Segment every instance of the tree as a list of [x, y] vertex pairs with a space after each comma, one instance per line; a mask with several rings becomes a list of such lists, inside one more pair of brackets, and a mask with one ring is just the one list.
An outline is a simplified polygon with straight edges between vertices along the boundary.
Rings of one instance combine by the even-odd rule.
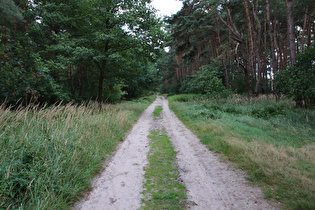
[[12, 26], [12, 24], [23, 20], [22, 11], [18, 6], [16, 6], [15, 2], [11, 0], [0, 0], [0, 25], [5, 26]]
[[278, 81], [277, 87], [281, 93], [289, 97], [293, 97], [295, 101], [303, 101], [305, 109], [306, 107], [315, 105], [315, 83], [314, 85], [315, 77], [315, 47], [314, 45], [308, 49], [304, 53], [300, 53], [297, 57], [297, 61], [294, 65], [289, 67], [284, 71], [277, 74]]
[[[160, 51], [164, 37], [163, 25], [160, 19], [156, 18], [153, 8], [148, 6], [149, 0], [122, 0], [108, 1], [100, 0], [92, 1], [80, 0], [68, 1], [60, 0], [56, 1], [50, 0], [39, 1], [35, 0], [31, 4], [24, 0], [20, 0], [18, 5], [22, 8], [24, 21], [28, 27], [15, 29], [3, 35], [13, 43], [19, 43], [32, 58], [38, 58], [41, 71], [45, 71], [47, 81], [39, 89], [40, 100], [52, 103], [61, 100], [70, 100], [70, 98], [77, 100], [97, 99], [99, 102], [119, 99], [122, 95], [139, 96], [140, 90], [143, 86], [147, 87], [152, 78], [152, 64], [156, 59]], [[1, 53], [6, 56], [13, 49], [17, 48], [3, 44], [1, 49], [10, 49]], [[2, 68], [3, 74], [10, 74], [15, 66], [8, 68], [11, 64], [7, 62], [7, 68]], [[35, 61], [28, 60], [28, 65], [30, 69], [36, 68]], [[3, 99], [7, 94], [5, 89], [1, 94]], [[135, 86], [139, 88], [138, 94], [136, 90]], [[11, 38], [16, 35], [16, 39]]]
[[289, 42], [290, 44], [290, 58], [291, 64], [292, 66], [295, 62], [296, 60], [296, 56], [295, 39], [295, 30], [294, 17], [292, 9], [293, 7], [293, 0], [286, 0], [287, 13], [288, 25]]
[[[173, 39], [169, 45], [173, 50], [171, 55], [176, 60], [177, 66], [172, 68], [167, 68], [173, 73], [165, 75], [173, 75], [179, 83], [178, 85], [182, 87], [189, 75], [196, 74], [200, 71], [201, 66], [209, 64], [212, 59], [220, 60], [223, 67], [225, 87], [231, 86], [234, 91], [240, 93], [240, 90], [246, 90], [248, 96], [256, 96], [260, 93], [274, 93], [275, 97], [278, 97], [276, 86], [277, 80], [274, 76], [278, 71], [283, 71], [290, 64], [292, 59], [295, 60], [295, 54], [303, 52], [305, 47], [314, 41], [315, 36], [312, 35], [314, 26], [315, 7], [310, 0], [295, 1], [293, 6], [293, 0], [280, 1], [258, 0], [223, 0], [219, 1], [211, 0], [196, 0], [190, 1], [186, 0], [181, 11], [169, 19], [170, 28]], [[168, 77], [166, 81], [171, 81]]]

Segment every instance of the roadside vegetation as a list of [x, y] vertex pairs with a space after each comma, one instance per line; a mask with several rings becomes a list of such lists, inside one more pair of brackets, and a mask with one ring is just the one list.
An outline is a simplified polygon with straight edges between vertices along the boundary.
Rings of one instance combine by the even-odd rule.
[[121, 103], [114, 105], [103, 104], [101, 110], [96, 102], [80, 105], [70, 104], [45, 107], [34, 106], [20, 107], [15, 110], [11, 110], [3, 105], [0, 108], [0, 195], [0, 209], [66, 209], [79, 198], [83, 191], [89, 188], [91, 177], [101, 170], [104, 161], [116, 147], [119, 141], [123, 139], [126, 132], [130, 129], [137, 118], [148, 105], [152, 102], [154, 98], [143, 98], [134, 101]]
[[[185, 193], [186, 187], [180, 183], [179, 176], [179, 172], [176, 164], [175, 163], [176, 153], [170, 140], [163, 130], [156, 130], [151, 132], [148, 137], [151, 139], [150, 144], [150, 149], [148, 159], [149, 164], [145, 169], [145, 178], [144, 189], [143, 193], [144, 197], [142, 201], [143, 205], [142, 209], [185, 209], [187, 202], [187, 198]], [[154, 116], [156, 120], [160, 115], [162, 108], [161, 106], [157, 106], [154, 111]]]
[[305, 116], [305, 110], [296, 108], [294, 101], [283, 99], [280, 102], [276, 103], [273, 96], [262, 96], [255, 98], [249, 98], [238, 95], [232, 95], [224, 99], [212, 99], [205, 96], [191, 95], [175, 95], [169, 99], [171, 108], [182, 121], [194, 132], [199, 136], [202, 142], [208, 146], [210, 150], [224, 154], [230, 160], [237, 163], [240, 167], [248, 170], [248, 180], [262, 184], [266, 197], [276, 199], [280, 201], [289, 209], [315, 209], [315, 113], [314, 109], [309, 110], [308, 119]]

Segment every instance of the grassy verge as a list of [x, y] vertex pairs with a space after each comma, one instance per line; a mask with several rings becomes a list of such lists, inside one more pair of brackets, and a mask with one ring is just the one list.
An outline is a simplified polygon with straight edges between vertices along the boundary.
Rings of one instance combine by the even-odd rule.
[[185, 209], [186, 204], [186, 200], [185, 187], [179, 181], [179, 173], [177, 168], [174, 162], [176, 157], [176, 152], [175, 152], [171, 142], [168, 137], [164, 132], [159, 130], [160, 131], [152, 131], [149, 137], [151, 139], [150, 146], [151, 148], [148, 157], [149, 165], [145, 169], [146, 172], [145, 177], [146, 181], [144, 185], [145, 190], [143, 192], [144, 197], [143, 202], [143, 209]]
[[309, 122], [305, 120], [304, 110], [300, 109], [295, 109], [292, 102], [284, 100], [279, 103], [275, 103], [273, 99], [265, 96], [251, 100], [235, 95], [229, 98], [218, 100], [204, 99], [198, 100], [188, 96], [175, 96], [175, 98], [170, 98], [171, 104], [171, 108], [184, 123], [200, 137], [201, 141], [214, 151], [224, 153], [228, 159], [236, 162], [243, 168], [249, 171], [249, 180], [264, 184], [265, 192], [267, 197], [279, 199], [285, 204], [287, 209], [315, 209], [315, 113], [313, 109], [309, 111]]
[[90, 185], [89, 179], [101, 169], [104, 160], [115, 148], [118, 142], [122, 140], [126, 132], [132, 127], [133, 123], [147, 106], [152, 102], [153, 98], [127, 102], [114, 105], [103, 105], [101, 111], [97, 103], [90, 102], [89, 104], [79, 106], [71, 104], [42, 108], [30, 106], [13, 111], [0, 106], [0, 209], [67, 209]]

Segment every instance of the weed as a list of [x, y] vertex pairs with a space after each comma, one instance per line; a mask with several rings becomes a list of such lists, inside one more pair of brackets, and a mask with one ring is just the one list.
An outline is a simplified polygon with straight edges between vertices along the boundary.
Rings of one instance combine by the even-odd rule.
[[159, 117], [163, 109], [162, 106], [157, 106], [154, 111], [153, 113], [154, 117]]

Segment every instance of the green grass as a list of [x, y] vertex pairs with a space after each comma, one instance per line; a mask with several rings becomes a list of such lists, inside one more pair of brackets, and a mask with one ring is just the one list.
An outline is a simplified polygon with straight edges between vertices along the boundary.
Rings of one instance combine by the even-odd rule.
[[163, 109], [162, 106], [157, 106], [154, 111], [153, 114], [154, 117], [159, 117]]
[[143, 202], [142, 200], [143, 205], [142, 209], [185, 209], [187, 201], [186, 202], [185, 186], [179, 182], [179, 174], [177, 166], [175, 164], [176, 153], [173, 148], [172, 144], [167, 135], [165, 135], [163, 131], [160, 130], [156, 131], [152, 131], [149, 137], [151, 139], [150, 146], [150, 151], [148, 157], [149, 165], [145, 169], [145, 180], [144, 186], [145, 190], [143, 192], [144, 197]]
[[294, 102], [287, 100], [283, 100], [279, 103], [275, 103], [273, 98], [266, 96], [249, 100], [240, 96], [234, 95], [229, 98], [219, 100], [203, 99], [186, 100], [186, 101], [170, 99], [172, 101], [171, 108], [184, 123], [200, 137], [201, 141], [209, 147], [212, 151], [223, 153], [229, 160], [237, 162], [239, 166], [248, 170], [249, 180], [263, 184], [267, 197], [278, 199], [289, 209], [315, 209], [315, 110], [309, 110], [309, 122], [306, 120], [303, 109], [298, 109], [294, 108]]
[[90, 178], [101, 170], [103, 162], [106, 158], [115, 148], [118, 142], [122, 140], [125, 134], [132, 126], [135, 121], [142, 112], [153, 100], [153, 98], [134, 102], [126, 102], [114, 105], [103, 105], [100, 111], [98, 104], [92, 102], [80, 106], [73, 104], [59, 105], [43, 108], [30, 106], [13, 111], [2, 106], [0, 108], [0, 209], [66, 209], [80, 197], [84, 191], [90, 187]]

